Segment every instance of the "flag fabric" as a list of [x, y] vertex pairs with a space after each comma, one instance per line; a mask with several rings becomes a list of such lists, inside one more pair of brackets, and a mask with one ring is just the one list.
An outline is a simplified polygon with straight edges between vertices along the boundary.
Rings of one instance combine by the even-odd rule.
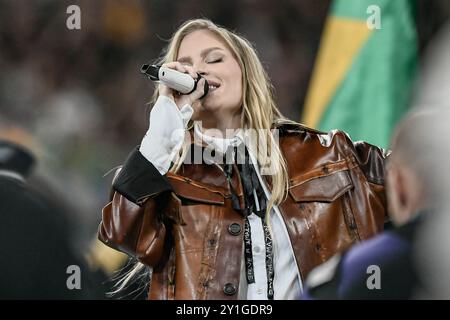
[[415, 13], [416, 5], [414, 0], [335, 0], [332, 5], [325, 25], [321, 42], [305, 104], [302, 121], [305, 125], [322, 130], [340, 129], [345, 131], [355, 140], [363, 140], [381, 147], [387, 147], [393, 128], [408, 108], [410, 104], [412, 89], [417, 67], [418, 53], [417, 36], [415, 26]]

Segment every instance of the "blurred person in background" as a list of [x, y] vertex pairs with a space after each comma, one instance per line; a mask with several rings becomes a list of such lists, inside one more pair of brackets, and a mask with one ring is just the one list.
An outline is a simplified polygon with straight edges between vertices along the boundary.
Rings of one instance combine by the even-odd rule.
[[[28, 134], [19, 128], [1, 125], [0, 130], [0, 272], [0, 299], [76, 299], [101, 298], [105, 295], [101, 291], [96, 279], [85, 264], [80, 254], [75, 250], [72, 242], [70, 220], [67, 216], [70, 212], [53, 193], [48, 193], [51, 189], [41, 180], [38, 184], [36, 179], [29, 181], [36, 164], [36, 158], [31, 151], [36, 145]], [[69, 278], [74, 272], [73, 265], [79, 272], [77, 278]]]
[[450, 167], [449, 162], [450, 154], [450, 62], [448, 58], [450, 54], [450, 21], [448, 21], [433, 39], [428, 47], [424, 56], [418, 96], [415, 103], [425, 111], [427, 106], [439, 106], [444, 109], [442, 116], [446, 126], [441, 128], [433, 125], [430, 129], [442, 145], [439, 155], [440, 162], [436, 161], [436, 165], [431, 172], [438, 172], [436, 179], [436, 184], [441, 184], [442, 196], [440, 205], [441, 209], [427, 221], [418, 236], [416, 250], [421, 253], [416, 255], [416, 262], [424, 274], [423, 281], [426, 285], [426, 289], [417, 293], [417, 298], [430, 299], [450, 299], [450, 278], [449, 274], [450, 266], [450, 237], [450, 189]]
[[[392, 150], [386, 169], [387, 190], [389, 214], [396, 227], [352, 248], [348, 251], [334, 257], [324, 264], [312, 271], [307, 281], [307, 291], [304, 298], [325, 299], [406, 299], [430, 297], [430, 269], [438, 268], [436, 262], [445, 259], [448, 255], [441, 251], [438, 259], [428, 260], [428, 266], [424, 265], [423, 260], [433, 252], [433, 248], [416, 247], [417, 239], [426, 221], [438, 213], [442, 213], [448, 201], [448, 197], [450, 177], [448, 173], [448, 159], [450, 155], [450, 109], [445, 107], [437, 108], [416, 108], [399, 124], [393, 137], [391, 146]], [[439, 233], [440, 240], [444, 237], [444, 233]], [[444, 215], [449, 216], [447, 210]]]
[[[151, 273], [149, 299], [295, 299], [302, 292], [302, 283], [312, 268], [324, 262], [335, 253], [357, 241], [369, 238], [382, 230], [386, 215], [383, 177], [385, 154], [380, 148], [362, 142], [354, 143], [342, 131], [320, 132], [303, 126], [282, 116], [273, 99], [272, 86], [253, 48], [247, 40], [207, 20], [199, 19], [185, 22], [174, 34], [160, 63], [168, 67], [201, 79], [194, 93], [182, 95], [161, 84], [156, 90], [149, 128], [140, 146], [133, 151], [114, 180], [112, 200], [104, 207], [98, 238], [109, 246], [124, 252], [140, 262], [121, 282], [123, 288], [135, 273]], [[247, 136], [249, 129], [257, 129], [258, 144]], [[202, 99], [205, 78], [209, 85], [209, 93]]]

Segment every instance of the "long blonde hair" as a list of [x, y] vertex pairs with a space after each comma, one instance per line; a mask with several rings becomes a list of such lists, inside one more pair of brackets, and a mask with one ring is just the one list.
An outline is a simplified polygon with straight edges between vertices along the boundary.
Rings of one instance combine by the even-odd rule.
[[[258, 141], [268, 147], [258, 148], [257, 159], [258, 163], [265, 167], [270, 166], [272, 174], [270, 175], [272, 187], [271, 196], [267, 206], [266, 217], [267, 221], [270, 212], [274, 205], [278, 205], [286, 198], [289, 185], [289, 181], [286, 162], [275, 139], [271, 132], [272, 125], [295, 122], [284, 118], [275, 104], [272, 84], [257, 55], [256, 51], [250, 42], [236, 33], [219, 26], [206, 19], [195, 19], [184, 22], [173, 35], [163, 55], [156, 63], [161, 64], [168, 62], [176, 61], [181, 42], [189, 34], [198, 30], [208, 30], [225, 43], [233, 54], [241, 69], [243, 94], [242, 101], [241, 128], [248, 129], [256, 129]], [[174, 160], [174, 165], [169, 169], [176, 174], [181, 167], [191, 144], [186, 140]], [[145, 266], [139, 262], [132, 272], [134, 274]], [[152, 101], [155, 102], [159, 94], [158, 87], [155, 88]], [[118, 290], [124, 286], [133, 275], [130, 273]], [[192, 129], [192, 121], [187, 128]]]
[[[244, 38], [235, 33], [217, 25], [206, 19], [194, 19], [186, 22], [176, 31], [169, 43], [164, 55], [158, 62], [163, 63], [177, 61], [179, 46], [186, 35], [198, 30], [208, 30], [225, 43], [232, 52], [242, 71], [242, 81], [243, 95], [242, 99], [241, 128], [248, 129], [256, 129], [257, 137], [259, 142], [265, 144], [268, 148], [258, 149], [257, 160], [260, 165], [264, 166], [271, 165], [271, 173], [272, 195], [267, 207], [267, 215], [271, 210], [274, 204], [279, 204], [286, 198], [289, 181], [286, 162], [271, 132], [272, 125], [282, 122], [292, 122], [282, 116], [274, 101], [273, 87], [251, 43]], [[182, 164], [189, 148], [189, 143], [187, 140], [176, 157], [170, 171], [176, 173]], [[159, 93], [156, 87], [153, 97], [155, 101]]]

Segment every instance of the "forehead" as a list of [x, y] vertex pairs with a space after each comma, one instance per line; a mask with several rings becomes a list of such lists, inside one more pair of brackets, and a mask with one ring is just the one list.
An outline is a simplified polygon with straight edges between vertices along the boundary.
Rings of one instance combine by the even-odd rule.
[[213, 47], [217, 47], [229, 53], [231, 53], [229, 49], [221, 39], [209, 30], [197, 30], [191, 33], [190, 33], [184, 37], [180, 44], [178, 52], [178, 57], [190, 56], [192, 57], [196, 56], [200, 56], [201, 52], [205, 49]]

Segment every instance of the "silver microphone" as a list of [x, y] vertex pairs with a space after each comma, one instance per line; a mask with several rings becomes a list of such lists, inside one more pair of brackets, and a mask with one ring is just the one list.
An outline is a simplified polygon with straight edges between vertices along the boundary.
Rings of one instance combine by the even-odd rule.
[[[198, 81], [201, 79], [201, 75], [199, 73], [197, 79], [192, 78], [189, 74], [183, 73], [173, 69], [168, 68], [163, 66], [144, 64], [141, 68], [141, 73], [147, 76], [147, 78], [153, 81], [159, 81], [171, 88], [182, 94], [189, 94], [196, 90]], [[205, 79], [204, 93], [200, 100], [207, 95], [209, 88], [207, 81]]]

